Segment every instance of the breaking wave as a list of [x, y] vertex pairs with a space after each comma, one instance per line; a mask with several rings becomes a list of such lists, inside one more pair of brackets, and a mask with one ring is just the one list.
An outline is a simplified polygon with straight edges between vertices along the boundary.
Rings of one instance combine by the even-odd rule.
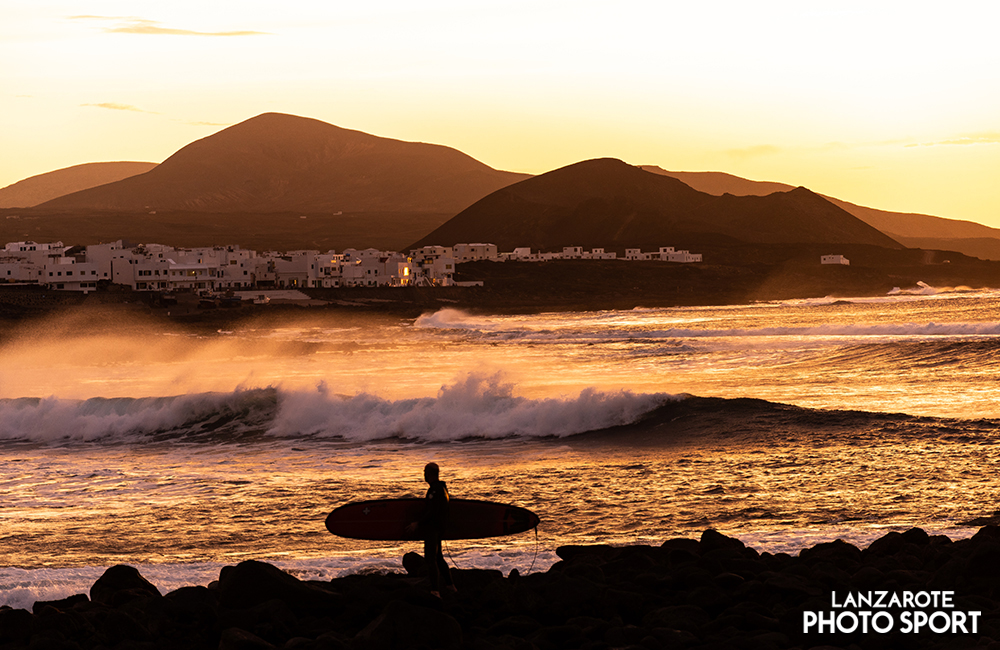
[[367, 392], [348, 396], [334, 394], [324, 382], [314, 390], [291, 391], [275, 388], [240, 390], [229, 393], [204, 393], [171, 397], [64, 400], [56, 398], [0, 400], [0, 439], [55, 443], [99, 441], [132, 442], [166, 440], [219, 442], [236, 441], [251, 436], [328, 438], [360, 442], [394, 437], [423, 442], [520, 437], [561, 437], [635, 422], [667, 401], [679, 398], [665, 393], [639, 394], [625, 390], [608, 392], [587, 388], [574, 397], [531, 399], [515, 395], [514, 386], [498, 374], [490, 376], [472, 373], [452, 384], [443, 386], [435, 397], [391, 400]]
[[[906, 337], [1000, 337], [1000, 321], [903, 323], [834, 323], [817, 325], [746, 328], [682, 327], [662, 327], [662, 323], [653, 318], [640, 324], [620, 325], [613, 322], [602, 323], [584, 322], [577, 326], [563, 318], [561, 326], [550, 328], [520, 325], [516, 320], [511, 321], [473, 316], [455, 309], [443, 309], [437, 312], [420, 316], [414, 323], [414, 327], [429, 330], [465, 331], [468, 335], [509, 340], [524, 339], [532, 342], [553, 341], [615, 341], [645, 339], [761, 338], [768, 337], [822, 338], [887, 337], [895, 339]], [[544, 319], [536, 318], [535, 323], [544, 323]], [[590, 320], [602, 320], [598, 314]]]

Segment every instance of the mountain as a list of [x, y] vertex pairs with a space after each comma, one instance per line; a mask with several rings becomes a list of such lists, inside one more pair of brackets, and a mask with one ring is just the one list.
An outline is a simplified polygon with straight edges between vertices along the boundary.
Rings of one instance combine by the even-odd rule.
[[[950, 219], [921, 214], [892, 212], [861, 206], [831, 197], [825, 197], [836, 205], [908, 247], [931, 249], [955, 250], [971, 256], [985, 259], [1000, 260], [1000, 229], [993, 228], [974, 222]], [[761, 196], [792, 190], [792, 186], [780, 183], [753, 181], [722, 172], [671, 172], [655, 166], [641, 166], [644, 170], [678, 179], [696, 190], [719, 196], [727, 193], [739, 196]]]
[[99, 162], [81, 164], [30, 177], [0, 189], [0, 208], [22, 208], [31, 207], [61, 196], [119, 180], [146, 172], [157, 166], [154, 162]]
[[699, 191], [672, 177], [655, 174], [614, 159], [598, 159], [577, 163], [498, 190], [475, 203], [413, 245], [452, 245], [459, 242], [492, 242], [505, 252], [517, 247], [559, 251], [563, 246], [604, 247], [612, 251], [635, 246], [647, 251], [662, 246], [691, 246], [703, 243], [808, 244], [859, 244], [902, 249], [899, 243], [820, 196], [802, 187], [761, 196], [716, 196]]
[[444, 146], [399, 141], [341, 128], [318, 120], [278, 113], [264, 113], [183, 147], [158, 166], [145, 173], [50, 200], [39, 206], [47, 210], [156, 212], [171, 211], [231, 213], [301, 212], [335, 214], [341, 212], [413, 212], [454, 214], [493, 191], [528, 177], [524, 175], [495, 170], [456, 150]]

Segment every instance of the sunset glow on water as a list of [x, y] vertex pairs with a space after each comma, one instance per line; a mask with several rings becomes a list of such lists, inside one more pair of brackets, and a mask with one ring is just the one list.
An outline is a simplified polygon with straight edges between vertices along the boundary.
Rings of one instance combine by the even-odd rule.
[[654, 543], [715, 528], [761, 549], [794, 551], [820, 541], [841, 538], [863, 544], [891, 529], [918, 527], [959, 537], [974, 530], [963, 522], [994, 513], [999, 462], [995, 385], [1000, 347], [997, 292], [949, 292], [868, 299], [799, 301], [740, 306], [483, 317], [446, 309], [414, 319], [323, 314], [313, 320], [200, 335], [126, 323], [112, 340], [84, 321], [65, 322], [7, 338], [0, 375], [0, 509], [5, 522], [0, 591], [13, 604], [74, 591], [98, 567], [122, 562], [150, 567], [164, 584], [196, 583], [221, 565], [251, 558], [269, 560], [304, 575], [333, 575], [367, 566], [398, 566], [400, 554], [417, 546], [338, 539], [325, 532], [322, 521], [332, 508], [352, 500], [422, 495], [421, 467], [430, 460], [438, 462], [454, 496], [515, 503], [541, 515], [539, 534], [449, 544], [456, 565], [544, 570], [562, 543]]

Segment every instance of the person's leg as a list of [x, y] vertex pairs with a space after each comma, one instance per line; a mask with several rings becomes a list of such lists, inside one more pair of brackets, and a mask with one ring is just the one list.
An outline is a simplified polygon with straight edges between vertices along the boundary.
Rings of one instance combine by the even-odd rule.
[[424, 543], [424, 558], [428, 573], [428, 577], [431, 591], [436, 593], [439, 589], [440, 577], [440, 565], [437, 559], [442, 556], [440, 540], [427, 538]]
[[454, 591], [456, 590], [453, 583], [448, 564], [444, 558], [443, 554], [439, 554], [438, 561], [440, 582], [444, 587]]

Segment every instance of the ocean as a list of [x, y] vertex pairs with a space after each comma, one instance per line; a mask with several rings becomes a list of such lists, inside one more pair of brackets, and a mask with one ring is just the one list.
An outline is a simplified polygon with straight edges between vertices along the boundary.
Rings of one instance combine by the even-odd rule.
[[0, 602], [17, 608], [86, 591], [108, 565], [133, 564], [162, 591], [216, 580], [220, 567], [247, 559], [268, 561], [302, 578], [327, 579], [350, 573], [401, 570], [401, 556], [420, 544], [347, 540], [327, 534], [323, 519], [336, 506], [363, 499], [423, 496], [423, 464], [436, 461], [453, 497], [495, 500], [531, 508], [542, 518], [537, 533], [445, 544], [452, 566], [541, 572], [556, 562], [555, 548], [567, 544], [655, 544], [714, 528], [762, 551], [790, 552], [838, 538], [863, 546], [888, 532], [917, 526], [955, 539], [969, 536], [998, 510], [1000, 331], [1000, 291], [924, 287], [880, 297], [783, 301], [747, 305], [498, 316], [469, 314], [447, 306], [415, 319], [319, 310], [279, 323], [249, 322], [231, 330], [198, 333], [158, 321], [121, 317], [113, 323], [84, 311], [4, 334], [0, 359]]

